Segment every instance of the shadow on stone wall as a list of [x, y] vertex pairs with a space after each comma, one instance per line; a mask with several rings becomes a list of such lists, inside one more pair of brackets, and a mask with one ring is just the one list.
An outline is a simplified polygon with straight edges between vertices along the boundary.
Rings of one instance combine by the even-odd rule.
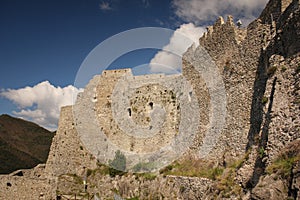
[[[269, 126], [271, 122], [271, 115], [275, 90], [276, 83], [277, 79], [277, 77], [275, 77], [273, 81], [272, 86], [269, 102], [269, 104], [267, 112], [264, 117], [264, 123], [261, 129], [261, 135], [259, 139], [257, 134], [257, 141], [254, 141], [255, 144], [258, 144], [258, 155], [255, 162], [254, 169], [253, 173], [250, 179], [246, 184], [247, 188], [254, 188], [257, 184], [259, 182], [259, 178], [265, 173], [266, 163], [266, 156], [264, 152], [266, 148], [268, 142]], [[262, 121], [260, 121], [261, 125]], [[260, 111], [263, 112], [263, 110]]]
[[261, 56], [259, 60], [256, 77], [254, 84], [251, 107], [250, 120], [250, 128], [248, 134], [248, 141], [246, 149], [247, 152], [254, 144], [257, 144], [256, 138], [257, 138], [261, 129], [261, 127], [263, 120], [263, 105], [264, 107], [262, 100], [264, 96], [265, 91], [268, 78], [267, 74], [268, 58], [265, 51], [261, 50]]

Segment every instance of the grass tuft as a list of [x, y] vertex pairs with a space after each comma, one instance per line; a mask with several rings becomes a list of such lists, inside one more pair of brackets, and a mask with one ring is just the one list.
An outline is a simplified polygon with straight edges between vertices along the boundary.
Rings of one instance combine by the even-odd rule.
[[275, 173], [279, 175], [280, 176], [285, 179], [289, 177], [291, 175], [291, 171], [294, 163], [300, 160], [300, 155], [289, 157], [287, 155], [283, 155], [281, 156], [275, 160], [272, 164], [268, 166], [266, 170], [268, 174], [272, 174]]

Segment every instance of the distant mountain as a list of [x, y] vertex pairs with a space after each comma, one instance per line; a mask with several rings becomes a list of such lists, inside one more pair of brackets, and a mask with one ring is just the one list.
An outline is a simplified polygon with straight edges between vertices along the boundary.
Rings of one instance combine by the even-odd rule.
[[31, 168], [35, 166], [40, 163], [45, 163], [47, 159], [51, 144], [54, 133], [47, 130], [41, 127], [34, 123], [17, 118], [12, 117], [5, 114], [0, 116], [0, 174], [10, 173], [18, 169]]

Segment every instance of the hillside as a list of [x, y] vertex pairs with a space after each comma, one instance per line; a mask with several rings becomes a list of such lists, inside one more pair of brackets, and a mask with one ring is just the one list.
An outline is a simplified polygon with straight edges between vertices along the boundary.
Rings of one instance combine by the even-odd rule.
[[31, 122], [9, 116], [10, 115], [0, 115], [0, 163], [1, 161], [0, 169], [0, 173], [3, 174], [12, 172], [17, 169], [26, 168], [31, 168], [35, 166], [40, 163], [45, 163], [47, 159], [52, 139], [54, 135], [53, 133]]

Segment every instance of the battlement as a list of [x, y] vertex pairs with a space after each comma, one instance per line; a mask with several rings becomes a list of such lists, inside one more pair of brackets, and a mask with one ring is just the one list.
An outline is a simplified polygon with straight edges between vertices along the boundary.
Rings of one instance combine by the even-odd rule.
[[246, 29], [242, 28], [238, 28], [235, 24], [232, 16], [228, 15], [226, 22], [224, 20], [221, 16], [218, 18], [213, 26], [208, 26], [207, 28], [207, 32], [203, 34], [203, 35], [200, 39], [200, 44], [204, 45], [205, 44], [213, 42], [211, 41], [216, 41], [221, 42], [226, 40], [230, 40], [230, 41], [238, 44], [242, 41], [243, 41], [246, 35]]
[[126, 69], [106, 70], [103, 70], [103, 71], [101, 75], [104, 78], [118, 77], [123, 76], [128, 80], [147, 80], [151, 79], [155, 80], [163, 78], [169, 78], [178, 77], [182, 75], [180, 74], [178, 74], [166, 75], [162, 73], [156, 74], [152, 74], [140, 75], [134, 76], [131, 69], [130, 68], [126, 68]]
[[102, 72], [102, 76], [120, 75], [127, 74], [132, 76], [132, 70], [129, 68], [124, 68], [126, 69], [122, 69], [108, 70], [103, 70]]
[[142, 75], [129, 77], [129, 79], [136, 80], [145, 80], [150, 79], [157, 80], [163, 78], [167, 78], [171, 77], [171, 78], [175, 77], [179, 77], [182, 75], [180, 74], [171, 75], [167, 75], [160, 73], [162, 74], [154, 74]]
[[222, 16], [218, 16], [220, 17], [218, 18], [213, 26], [209, 26], [205, 29], [207, 29], [207, 31], [208, 32], [204, 33], [203, 38], [205, 38], [211, 35], [212, 35], [213, 32], [216, 32], [225, 27], [228, 28], [235, 28], [235, 25], [233, 21], [233, 17], [232, 16], [228, 16], [227, 19], [227, 21], [225, 22]]

